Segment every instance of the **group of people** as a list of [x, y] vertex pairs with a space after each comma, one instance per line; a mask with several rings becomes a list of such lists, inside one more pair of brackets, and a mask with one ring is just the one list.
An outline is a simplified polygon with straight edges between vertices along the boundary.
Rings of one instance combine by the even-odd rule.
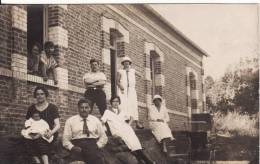
[[[83, 80], [86, 87], [86, 91], [83, 98], [78, 101], [78, 114], [67, 119], [65, 123], [63, 135], [63, 146], [74, 154], [80, 155], [86, 163], [104, 164], [104, 160], [101, 156], [101, 148], [107, 144], [109, 136], [121, 139], [136, 158], [139, 161], [149, 164], [155, 163], [148, 155], [144, 153], [142, 146], [131, 125], [134, 121], [136, 128], [140, 129], [144, 128], [138, 120], [138, 116], [137, 99], [135, 87], [135, 70], [131, 66], [131, 59], [125, 56], [122, 61], [123, 69], [119, 70], [117, 82], [119, 89], [118, 96], [113, 96], [110, 100], [111, 107], [108, 109], [106, 102], [106, 95], [103, 89], [106, 82], [106, 75], [99, 70], [99, 62], [95, 59], [90, 59], [91, 71], [84, 75]], [[34, 96], [36, 99], [36, 104], [31, 105], [28, 109], [25, 123], [25, 127], [22, 131], [22, 134], [26, 140], [29, 147], [30, 152], [34, 159], [35, 163], [39, 163], [48, 164], [48, 155], [53, 143], [57, 138], [60, 127], [59, 115], [57, 106], [47, 101], [48, 90], [41, 86], [37, 86], [34, 91]], [[150, 127], [156, 139], [161, 145], [163, 153], [167, 153], [167, 148], [166, 146], [167, 140], [172, 140], [174, 139], [167, 123], [170, 119], [166, 108], [163, 104], [163, 100], [161, 96], [155, 95], [153, 99], [153, 104], [148, 112]], [[100, 119], [91, 114], [93, 109], [94, 104], [96, 104], [101, 115]]]
[[57, 83], [58, 85], [57, 76], [57, 70], [58, 64], [54, 57], [55, 51], [55, 47], [53, 43], [54, 42], [48, 41], [44, 43], [44, 50], [42, 50], [42, 46], [38, 43], [36, 43], [32, 46], [28, 60], [28, 69], [30, 73], [35, 74], [40, 74], [43, 78], [44, 81], [47, 81], [49, 79], [49, 75], [51, 75], [52, 74], [55, 86]]

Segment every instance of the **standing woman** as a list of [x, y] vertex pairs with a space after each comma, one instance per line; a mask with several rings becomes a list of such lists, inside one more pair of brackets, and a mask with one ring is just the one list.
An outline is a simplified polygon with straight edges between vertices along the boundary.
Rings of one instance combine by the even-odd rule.
[[168, 125], [169, 120], [170, 121], [168, 113], [166, 108], [165, 105], [162, 104], [162, 97], [159, 95], [155, 95], [153, 99], [153, 103], [154, 103], [149, 110], [148, 117], [149, 115], [149, 121], [150, 127], [157, 141], [161, 144], [163, 153], [167, 153], [167, 148], [166, 146], [167, 140], [172, 140], [174, 139], [172, 135], [171, 130]]
[[135, 74], [135, 69], [131, 67], [132, 62], [130, 58], [126, 56], [122, 59], [121, 65], [122, 64], [123, 65], [123, 69], [119, 69], [117, 75], [117, 84], [119, 88], [118, 94], [121, 100], [121, 105], [122, 110], [124, 110], [129, 118], [130, 125], [134, 120], [137, 129], [142, 129], [144, 128], [142, 124], [139, 121], [138, 110], [138, 106], [137, 95], [135, 87], [136, 83]]
[[[37, 149], [35, 150], [31, 150], [31, 155], [36, 156], [38, 156], [45, 153], [49, 155], [51, 148], [52, 144], [56, 139], [58, 135], [58, 131], [60, 127], [59, 115], [57, 106], [47, 101], [47, 97], [49, 96], [49, 93], [47, 89], [41, 86], [37, 86], [35, 89], [33, 94], [36, 99], [36, 104], [31, 105], [28, 109], [26, 116], [27, 120], [32, 117], [33, 113], [38, 112], [39, 112], [41, 118], [46, 121], [49, 125], [51, 131], [47, 131], [44, 135], [44, 137], [49, 138], [54, 135], [54, 140], [50, 143], [44, 140], [43, 139], [42, 144], [40, 143], [36, 143], [39, 145], [33, 146]], [[44, 164], [48, 164], [48, 156], [47, 159], [43, 160]], [[40, 163], [40, 161], [36, 161], [36, 163]]]

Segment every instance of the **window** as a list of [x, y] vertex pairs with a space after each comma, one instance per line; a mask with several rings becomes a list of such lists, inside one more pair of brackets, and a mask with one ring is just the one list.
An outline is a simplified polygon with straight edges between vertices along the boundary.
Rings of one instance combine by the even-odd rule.
[[192, 73], [189, 74], [190, 84], [190, 88], [191, 90], [195, 90], [196, 88], [196, 82], [195, 75]]
[[150, 71], [152, 84], [151, 89], [151, 93], [152, 97], [156, 94], [155, 91], [155, 74], [156, 68], [155, 57], [155, 53], [152, 53], [151, 51], [150, 56], [150, 69], [151, 73]]
[[116, 30], [110, 29], [110, 55], [111, 71], [111, 95], [112, 97], [117, 95], [117, 85], [116, 81], [117, 77], [117, 46], [116, 41], [118, 37], [118, 32]]
[[44, 42], [48, 40], [48, 7], [43, 5], [28, 5], [27, 8], [27, 49], [29, 54], [32, 48], [32, 47], [36, 42], [43, 46]]

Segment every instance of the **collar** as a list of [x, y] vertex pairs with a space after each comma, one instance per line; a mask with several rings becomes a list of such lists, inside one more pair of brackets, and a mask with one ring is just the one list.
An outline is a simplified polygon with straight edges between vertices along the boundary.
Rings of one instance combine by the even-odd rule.
[[120, 113], [119, 112], [119, 109], [113, 108], [112, 107], [112, 111], [116, 114]]
[[[80, 115], [78, 115], [80, 119], [80, 121], [84, 121], [84, 117], [83, 119]], [[89, 114], [87, 118], [86, 116], [86, 121], [89, 121]]]

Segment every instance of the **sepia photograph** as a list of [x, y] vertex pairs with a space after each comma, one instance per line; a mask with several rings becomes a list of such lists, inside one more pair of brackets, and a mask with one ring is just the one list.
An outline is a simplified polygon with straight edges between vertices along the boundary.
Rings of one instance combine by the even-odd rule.
[[32, 4], [23, 2], [17, 3], [6, 2], [0, 5], [0, 164], [259, 164], [259, 47], [260, 43], [259, 22], [259, 3], [85, 3], [73, 4], [68, 3], [52, 4], [44, 3]]

